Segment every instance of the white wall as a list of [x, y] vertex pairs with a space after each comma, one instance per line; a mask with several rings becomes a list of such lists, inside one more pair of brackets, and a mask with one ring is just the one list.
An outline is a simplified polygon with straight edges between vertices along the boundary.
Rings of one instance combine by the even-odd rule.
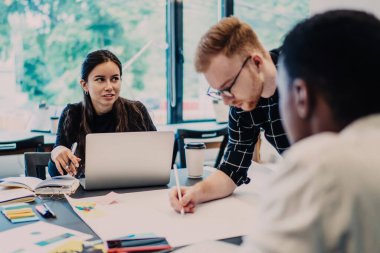
[[380, 17], [380, 1], [378, 0], [310, 0], [310, 11], [311, 15], [328, 10], [335, 9], [357, 9], [366, 11], [375, 14], [379, 19]]

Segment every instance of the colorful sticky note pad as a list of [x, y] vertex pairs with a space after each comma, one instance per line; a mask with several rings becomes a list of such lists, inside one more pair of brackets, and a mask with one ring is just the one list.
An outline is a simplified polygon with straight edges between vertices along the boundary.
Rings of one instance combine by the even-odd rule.
[[18, 223], [23, 222], [34, 221], [39, 220], [39, 219], [29, 204], [25, 203], [16, 203], [12, 204], [1, 206], [3, 215], [13, 223]]

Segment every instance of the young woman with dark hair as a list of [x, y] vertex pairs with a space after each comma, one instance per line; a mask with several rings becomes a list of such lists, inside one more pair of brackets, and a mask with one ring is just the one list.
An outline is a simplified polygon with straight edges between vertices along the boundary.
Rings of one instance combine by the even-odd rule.
[[[119, 59], [111, 52], [107, 50], [99, 50], [89, 53], [86, 57], [82, 65], [80, 84], [83, 90], [84, 97], [82, 102], [67, 105], [60, 118], [55, 146], [51, 153], [51, 160], [48, 167], [50, 176], [66, 174], [76, 175], [83, 174], [85, 166], [85, 139], [87, 134], [92, 133], [124, 132], [147, 131], [157, 131], [145, 107], [141, 102], [128, 100], [119, 96], [121, 85], [122, 69], [122, 65]], [[71, 151], [70, 148], [76, 141], [78, 145], [74, 156]]]

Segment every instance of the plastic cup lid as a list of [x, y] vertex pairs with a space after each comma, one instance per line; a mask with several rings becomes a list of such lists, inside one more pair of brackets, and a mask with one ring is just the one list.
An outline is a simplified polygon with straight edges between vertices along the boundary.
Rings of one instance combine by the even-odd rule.
[[185, 144], [185, 148], [188, 149], [205, 149], [206, 147], [205, 143], [201, 142], [192, 142]]

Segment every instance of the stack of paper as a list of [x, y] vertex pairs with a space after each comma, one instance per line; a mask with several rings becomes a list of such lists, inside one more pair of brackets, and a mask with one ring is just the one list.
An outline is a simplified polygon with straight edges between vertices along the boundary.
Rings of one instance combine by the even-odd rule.
[[18, 188], [10, 188], [0, 187], [0, 206], [6, 204], [14, 203], [19, 202], [29, 202], [34, 201], [36, 194], [31, 191], [26, 189]]
[[[93, 237], [90, 235], [55, 225], [42, 222], [37, 222], [32, 224], [8, 230], [0, 233], [0, 237], [1, 253], [13, 253], [17, 252], [28, 253], [32, 253], [39, 252], [37, 253], [66, 252], [82, 252], [74, 242], [77, 241], [82, 242]], [[81, 244], [78, 245], [82, 248]]]

